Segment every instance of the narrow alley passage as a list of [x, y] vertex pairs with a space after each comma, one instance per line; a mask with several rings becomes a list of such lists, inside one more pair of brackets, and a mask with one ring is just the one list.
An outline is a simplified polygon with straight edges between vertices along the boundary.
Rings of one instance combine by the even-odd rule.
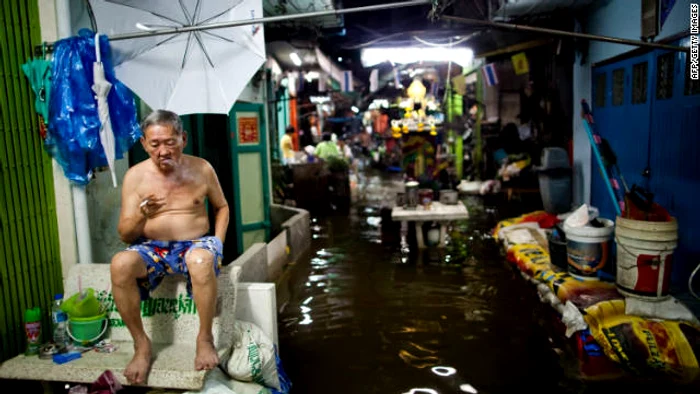
[[[660, 393], [681, 393], [690, 391], [661, 384], [621, 382], [584, 383], [575, 379], [575, 363], [548, 334], [553, 322], [551, 308], [540, 303], [533, 288], [507, 265], [497, 246], [487, 235], [499, 219], [496, 208], [484, 208], [482, 200], [463, 200], [469, 208], [470, 219], [454, 226], [448, 248], [443, 251], [431, 248], [421, 254], [415, 253], [388, 233], [397, 229], [382, 229], [382, 212], [400, 181], [385, 175], [361, 175], [357, 189], [359, 195], [349, 215], [312, 219], [312, 247], [308, 257], [290, 267], [281, 286], [279, 328], [281, 357], [293, 384], [292, 394], [337, 393], [408, 393], [412, 394], [459, 393], [605, 393], [609, 392]], [[528, 206], [501, 207], [501, 216], [517, 214]]]
[[383, 242], [381, 228], [381, 207], [394, 184], [390, 179], [368, 176], [359, 187], [361, 193], [366, 192], [354, 206], [350, 216], [312, 219], [313, 242], [309, 259], [296, 264], [289, 272], [290, 297], [280, 317], [281, 354], [288, 372], [294, 383], [293, 393], [401, 393], [423, 388], [435, 390], [440, 393], [463, 392], [516, 392], [536, 386], [540, 392], [558, 392], [557, 361], [553, 357], [544, 332], [535, 323], [532, 311], [537, 307], [537, 300], [522, 280], [516, 280], [503, 261], [495, 244], [486, 241], [486, 234], [495, 222], [493, 215], [475, 206], [470, 209], [472, 219], [460, 225], [464, 239], [451, 245], [445, 252], [430, 250], [419, 256], [396, 242]]

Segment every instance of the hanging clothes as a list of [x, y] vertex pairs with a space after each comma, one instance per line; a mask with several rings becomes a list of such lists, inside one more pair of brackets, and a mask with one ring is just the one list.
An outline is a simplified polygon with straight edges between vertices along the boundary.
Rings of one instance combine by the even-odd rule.
[[46, 139], [46, 126], [49, 120], [49, 103], [52, 73], [52, 63], [44, 58], [37, 58], [29, 61], [21, 66], [24, 73], [28, 79], [31, 87], [35, 95], [34, 107], [40, 119], [40, 134], [42, 139]]
[[[87, 29], [82, 29], [77, 36], [58, 41], [54, 44], [53, 75], [49, 104], [49, 129], [45, 143], [45, 147], [49, 153], [62, 167], [65, 174], [72, 182], [83, 185], [89, 183], [94, 168], [107, 166], [108, 162], [100, 140], [100, 131], [102, 124], [99, 116], [97, 102], [92, 87], [94, 82], [93, 65], [97, 60], [95, 52], [95, 33]], [[107, 98], [115, 145], [115, 159], [121, 159], [142, 134], [137, 120], [134, 99], [130, 91], [115, 77], [109, 41], [105, 35], [99, 35], [100, 51], [106, 79], [112, 85]]]

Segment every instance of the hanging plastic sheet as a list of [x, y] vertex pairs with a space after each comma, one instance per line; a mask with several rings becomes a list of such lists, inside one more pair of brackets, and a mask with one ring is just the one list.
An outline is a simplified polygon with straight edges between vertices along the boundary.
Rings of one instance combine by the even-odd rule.
[[[93, 169], [108, 165], [99, 135], [101, 124], [96, 100], [92, 89], [93, 81], [93, 64], [96, 60], [94, 37], [95, 33], [87, 29], [82, 29], [78, 36], [60, 40], [54, 44], [53, 78], [49, 106], [49, 130], [45, 143], [46, 148], [62, 167], [66, 176], [73, 182], [84, 185], [90, 182]], [[115, 77], [110, 46], [106, 36], [100, 35], [100, 50], [106, 78], [113, 86], [108, 95], [109, 110], [115, 141], [115, 158], [119, 160], [142, 135], [136, 116], [136, 110], [132, 93]]]

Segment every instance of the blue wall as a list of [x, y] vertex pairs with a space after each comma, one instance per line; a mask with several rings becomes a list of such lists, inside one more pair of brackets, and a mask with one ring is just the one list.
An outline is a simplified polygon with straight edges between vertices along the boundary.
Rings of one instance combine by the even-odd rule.
[[[593, 10], [588, 16], [585, 28], [586, 33], [638, 40], [641, 34], [641, 0], [608, 0], [606, 1], [595, 1]], [[683, 31], [687, 31], [689, 27], [689, 14], [690, 0], [677, 0], [665, 22], [660, 33], [656, 40], [662, 39]], [[591, 63], [596, 63], [636, 48], [631, 46], [591, 41], [589, 49]]]
[[[603, 35], [638, 40], [641, 33], [641, 0], [598, 0], [592, 4], [585, 15], [581, 19], [583, 32], [591, 34]], [[591, 65], [637, 48], [632, 46], [590, 41], [587, 62], [580, 65], [580, 56], [573, 66], [574, 114], [580, 114], [580, 99], [586, 99], [590, 104], [591, 100]], [[574, 115], [573, 123], [574, 137], [574, 202], [579, 203], [590, 202], [591, 172], [591, 154], [590, 147], [579, 117]], [[677, 0], [662, 28], [658, 39], [671, 36], [683, 31], [688, 31], [690, 0]]]
[[[617, 155], [621, 170], [629, 186], [636, 184], [646, 187], [654, 193], [655, 200], [667, 209], [677, 218], [679, 225], [679, 245], [674, 256], [672, 282], [683, 289], [690, 273], [700, 262], [700, 207], [697, 202], [700, 198], [700, 90], [686, 92], [686, 54], [677, 52], [653, 51], [648, 53], [608, 65], [594, 68], [592, 74], [594, 103], [598, 93], [597, 78], [605, 78], [604, 103], [593, 107], [597, 130], [607, 140]], [[600, 209], [602, 217], [615, 218], [614, 208], [597, 167], [593, 164], [591, 199], [592, 204]], [[643, 103], [632, 104], [633, 81], [633, 67], [638, 64], [647, 66], [646, 91]], [[672, 85], [672, 97], [659, 97], [658, 81], [664, 79], [659, 71], [659, 57], [673, 60], [669, 80]], [[613, 73], [619, 70], [624, 73], [623, 102], [613, 105]], [[651, 176], [648, 180], [640, 175], [648, 164], [651, 170]], [[686, 39], [679, 44], [688, 45]]]
[[[622, 172], [630, 186], [634, 183], [644, 184], [645, 180], [641, 175], [649, 159], [652, 175], [648, 186], [655, 194], [657, 201], [679, 219], [679, 246], [676, 252], [672, 278], [674, 285], [684, 287], [690, 272], [700, 261], [700, 205], [695, 201], [700, 201], [700, 95], [686, 96], [684, 90], [685, 55], [675, 54], [673, 76], [673, 98], [656, 100], [656, 59], [666, 51], [655, 51], [606, 66], [592, 69], [591, 65], [635, 49], [629, 46], [590, 41], [588, 59], [585, 64], [580, 64], [580, 57], [574, 67], [574, 113], [580, 113], [580, 99], [584, 98], [593, 104], [596, 77], [602, 73], [606, 77], [605, 107], [593, 107], [599, 133], [609, 141], [617, 154]], [[612, 0], [595, 2], [584, 19], [583, 32], [639, 40], [641, 28], [641, 0]], [[603, 216], [614, 219], [614, 211], [595, 163], [591, 161], [590, 147], [579, 117], [574, 117], [575, 202], [591, 202], [600, 209]], [[657, 39], [674, 35], [688, 30], [690, 1], [677, 0]], [[631, 104], [631, 82], [633, 65], [644, 61], [648, 62], [647, 77], [647, 101], [642, 104]], [[612, 71], [621, 68], [625, 70], [624, 101], [622, 105], [612, 107]]]

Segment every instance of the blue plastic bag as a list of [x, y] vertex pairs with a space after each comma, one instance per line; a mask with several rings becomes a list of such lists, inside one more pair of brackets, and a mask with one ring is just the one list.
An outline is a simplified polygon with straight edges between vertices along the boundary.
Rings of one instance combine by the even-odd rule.
[[[53, 69], [53, 78], [50, 95], [49, 118], [49, 128], [45, 142], [45, 148], [57, 161], [62, 167], [67, 178], [77, 184], [86, 185], [92, 177], [92, 169], [108, 165], [100, 141], [99, 134], [101, 123], [98, 115], [97, 102], [92, 91], [93, 77], [93, 64], [96, 60], [94, 40], [95, 33], [87, 29], [82, 29], [77, 36], [61, 40], [54, 44]], [[100, 50], [107, 80], [113, 85], [108, 95], [108, 101], [116, 148], [115, 159], [121, 159], [142, 134], [137, 120], [134, 99], [128, 88], [116, 79], [112, 63], [111, 49], [107, 37], [100, 34]]]
[[272, 394], [287, 394], [291, 391], [292, 383], [290, 379], [287, 375], [282, 365], [281, 359], [280, 359], [277, 346], [275, 344], [274, 350], [277, 368], [278, 377], [280, 386], [280, 391], [273, 388], [269, 388]]

